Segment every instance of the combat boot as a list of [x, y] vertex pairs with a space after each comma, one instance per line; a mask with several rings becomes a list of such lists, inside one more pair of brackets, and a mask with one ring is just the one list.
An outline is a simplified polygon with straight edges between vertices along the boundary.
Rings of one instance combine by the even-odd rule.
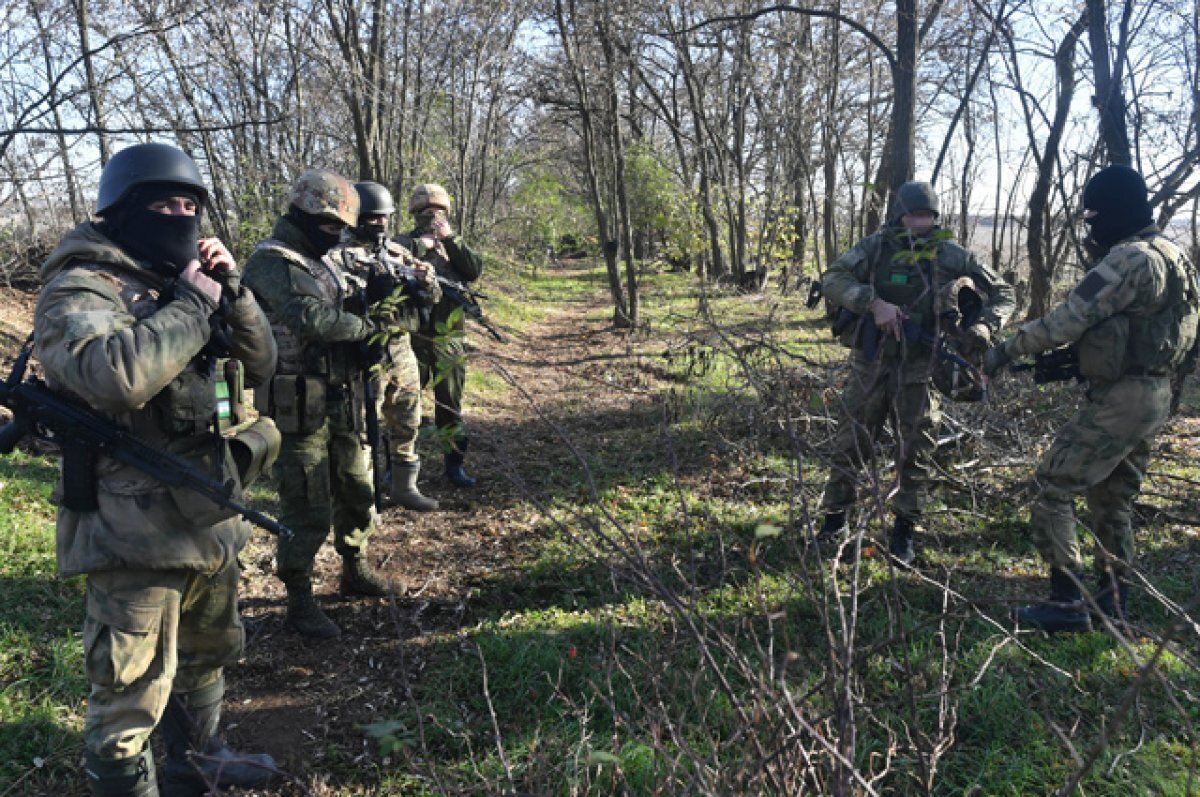
[[342, 594], [372, 597], [384, 597], [396, 590], [393, 583], [372, 566], [364, 552], [343, 554], [343, 566], [341, 584]]
[[171, 695], [159, 725], [166, 752], [162, 797], [198, 797], [210, 791], [215, 792], [229, 787], [256, 788], [264, 786], [274, 780], [279, 771], [272, 756], [265, 754], [246, 754], [233, 751], [217, 735], [224, 687], [222, 678], [212, 686], [186, 694], [176, 693]]
[[846, 515], [844, 511], [826, 513], [820, 528], [811, 540], [809, 544], [815, 546], [825, 551], [831, 551], [842, 542], [849, 530], [846, 519]]
[[1017, 608], [1013, 612], [1013, 618], [1019, 626], [1024, 625], [1040, 629], [1049, 633], [1063, 632], [1070, 633], [1091, 631], [1091, 620], [1077, 580], [1069, 573], [1061, 568], [1053, 567], [1050, 572], [1051, 592], [1049, 599], [1039, 604]]
[[124, 759], [101, 758], [90, 751], [85, 751], [85, 771], [91, 794], [97, 797], [159, 797], [154, 761], [150, 749], [144, 749], [139, 755]]
[[341, 632], [339, 627], [325, 615], [316, 603], [312, 595], [311, 580], [307, 573], [280, 575], [287, 590], [287, 612], [285, 625], [306, 637], [314, 639], [331, 639], [339, 636]]
[[915, 540], [916, 524], [912, 519], [896, 515], [889, 539], [889, 555], [894, 563], [905, 566], [911, 566], [916, 557]]
[[445, 476], [455, 486], [463, 488], [472, 488], [478, 483], [476, 479], [468, 475], [464, 468], [464, 454], [468, 446], [467, 439], [460, 437], [452, 442], [453, 449], [446, 453], [444, 458]]
[[439, 506], [437, 501], [422, 494], [419, 490], [417, 484], [420, 467], [420, 460], [406, 463], [402, 462], [393, 467], [393, 480], [390, 486], [388, 497], [388, 505], [398, 505], [410, 510], [424, 512], [437, 510]]

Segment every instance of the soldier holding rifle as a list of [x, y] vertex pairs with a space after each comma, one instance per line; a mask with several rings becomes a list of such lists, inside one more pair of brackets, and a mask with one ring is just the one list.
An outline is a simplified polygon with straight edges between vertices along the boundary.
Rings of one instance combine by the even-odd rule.
[[343, 271], [325, 256], [340, 242], [344, 229], [357, 223], [359, 196], [347, 179], [330, 171], [314, 170], [303, 173], [290, 188], [286, 213], [276, 222], [271, 238], [260, 243], [246, 264], [245, 281], [262, 302], [279, 346], [279, 368], [269, 387], [255, 392], [255, 402], [261, 412], [275, 419], [283, 436], [282, 451], [273, 471], [280, 495], [280, 520], [295, 532], [292, 539], [279, 538], [276, 569], [287, 591], [287, 625], [308, 638], [327, 639], [340, 635], [340, 629], [317, 605], [312, 592], [314, 558], [333, 526], [335, 548], [342, 558], [341, 590], [349, 595], [386, 596], [393, 585], [370, 564], [366, 551], [377, 522], [368, 456], [364, 445], [362, 373], [368, 368], [360, 353], [370, 340], [393, 322], [390, 316], [344, 309], [350, 292]]
[[[102, 169], [95, 222], [84, 222], [66, 235], [40, 270], [45, 284], [35, 315], [35, 349], [49, 387], [106, 416], [141, 440], [187, 459], [220, 482], [245, 483], [271, 459], [269, 439], [279, 442], [268, 423], [259, 424], [257, 454], [244, 463], [234, 457], [227, 434], [241, 380], [251, 387], [267, 382], [276, 364], [276, 348], [268, 323], [251, 293], [242, 287], [237, 265], [219, 239], [198, 237], [208, 194], [195, 163], [181, 150], [162, 144], [142, 144], [119, 151]], [[240, 657], [245, 637], [237, 610], [238, 556], [249, 536], [249, 525], [229, 509], [186, 489], [169, 486], [129, 464], [64, 440], [63, 478], [56, 489], [58, 562], [62, 575], [88, 574], [83, 662], [91, 686], [84, 728], [86, 776], [93, 795], [159, 795], [149, 737], [158, 725], [167, 751], [163, 777], [166, 795], [194, 795], [231, 786], [260, 787], [276, 774], [271, 756], [239, 754], [229, 749], [217, 735], [224, 685], [223, 668]]]
[[1090, 229], [1086, 244], [1097, 261], [1063, 303], [1043, 317], [1022, 325], [1014, 336], [986, 352], [984, 370], [993, 375], [1012, 359], [1036, 354], [1073, 342], [1078, 362], [1074, 372], [1087, 382], [1086, 402], [1058, 434], [1036, 470], [1038, 494], [1031, 510], [1030, 525], [1040, 552], [1049, 564], [1049, 599], [1014, 611], [1017, 623], [1054, 632], [1088, 631], [1091, 619], [1081, 580], [1082, 562], [1073, 507], [1074, 495], [1084, 493], [1091, 513], [1092, 529], [1100, 548], [1095, 558], [1096, 590], [1091, 596], [1100, 613], [1119, 623], [1127, 619], [1128, 574], [1134, 558], [1134, 539], [1131, 524], [1132, 507], [1148, 465], [1152, 441], [1171, 413], [1174, 384], [1180, 372], [1194, 366], [1199, 298], [1195, 272], [1182, 251], [1165, 238], [1154, 223], [1144, 178], [1129, 166], [1111, 165], [1094, 175], [1084, 188], [1084, 220]]
[[[825, 518], [815, 540], [825, 546], [841, 540], [848, 530], [847, 513], [855, 502], [858, 468], [873, 455], [875, 439], [885, 419], [891, 418], [895, 433], [898, 482], [890, 497], [895, 516], [889, 539], [890, 554], [897, 563], [910, 564], [916, 555], [915, 539], [927, 490], [929, 462], [936, 445], [936, 427], [940, 418], [938, 394], [929, 386], [936, 370], [942, 335], [952, 323], [961, 352], [969, 356], [982, 352], [1014, 308], [1013, 290], [989, 267], [978, 262], [971, 252], [948, 239], [938, 228], [938, 198], [929, 183], [909, 182], [898, 188], [888, 223], [835, 260], [822, 277], [822, 292], [828, 300], [855, 320], [842, 325], [842, 341], [853, 349], [850, 375], [842, 395], [833, 460], [820, 506]], [[948, 321], [947, 309], [937, 306], [946, 286], [962, 286], [966, 276], [984, 301], [973, 319]]]
[[[393, 323], [385, 332], [386, 341], [373, 349], [381, 356], [376, 369], [366, 375], [368, 425], [378, 506], [397, 505], [416, 511], [436, 511], [439, 503], [419, 492], [418, 479], [421, 464], [415, 448], [421, 420], [421, 377], [411, 337], [430, 316], [442, 293], [431, 266], [415, 259], [408, 251], [387, 239], [389, 223], [396, 209], [387, 187], [375, 182], [356, 183], [360, 206], [357, 224], [349, 229], [345, 244], [330, 256], [361, 284], [361, 302], [366, 307], [386, 300], [394, 306]], [[380, 421], [386, 421], [387, 434], [380, 429]]]

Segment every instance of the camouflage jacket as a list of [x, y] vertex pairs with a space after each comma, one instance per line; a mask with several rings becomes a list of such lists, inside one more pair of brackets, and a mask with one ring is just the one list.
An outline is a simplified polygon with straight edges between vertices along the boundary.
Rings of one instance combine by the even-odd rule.
[[363, 368], [352, 344], [367, 340], [378, 329], [368, 317], [344, 309], [349, 287], [342, 270], [327, 258], [315, 258], [301, 232], [287, 218], [280, 218], [274, 227], [272, 239], [262, 242], [247, 261], [243, 280], [257, 296], [267, 314], [279, 346], [279, 374], [321, 376], [336, 386], [354, 383]]
[[[459, 234], [445, 239], [432, 248], [426, 246], [419, 231], [414, 229], [408, 233], [395, 236], [393, 241], [406, 249], [419, 259], [432, 265], [439, 276], [449, 280], [466, 284], [476, 280], [483, 274], [483, 259], [468, 246]], [[447, 298], [443, 298], [434, 308], [429, 323], [423, 327], [426, 334], [433, 335], [437, 323], [446, 321], [451, 313], [459, 305]], [[461, 318], [456, 328], [462, 329], [464, 325]]]
[[896, 227], [888, 226], [862, 240], [832, 263], [822, 276], [822, 293], [830, 302], [861, 316], [868, 314], [871, 302], [878, 297], [897, 305], [910, 317], [916, 318], [924, 329], [934, 329], [936, 298], [948, 284], [961, 277], [969, 277], [986, 297], [978, 322], [985, 324], [993, 335], [999, 330], [1015, 308], [1014, 290], [988, 266], [979, 262], [970, 251], [952, 241], [944, 240], [929, 244], [928, 256], [921, 256], [920, 244], [916, 245]]
[[[1014, 336], [1002, 345], [1011, 358], [1033, 355], [1071, 342], [1080, 342], [1081, 370], [1095, 382], [1088, 368], [1108, 373], [1108, 381], [1128, 374], [1168, 376], [1195, 341], [1197, 301], [1196, 275], [1182, 252], [1152, 225], [1115, 244], [1070, 292], [1065, 301], [1043, 317], [1023, 324]], [[1112, 321], [1121, 321], [1124, 327], [1115, 327]], [[1090, 359], [1082, 350], [1086, 344]]]
[[[170, 281], [144, 268], [101, 234], [94, 224], [85, 222], [66, 235], [40, 269], [44, 283], [35, 314], [35, 352], [51, 388], [75, 397], [118, 422], [147, 443], [179, 453], [211, 472], [217, 460], [210, 423], [216, 411], [215, 382], [198, 355], [209, 339], [213, 302], [183, 282]], [[123, 568], [195, 570], [210, 573], [224, 567], [246, 543], [250, 527], [238, 518], [207, 522], [191, 502], [207, 500], [167, 487], [149, 475], [101, 456], [96, 467], [99, 510], [80, 513], [60, 507], [57, 520], [57, 550], [60, 572], [65, 575]], [[277, 351], [267, 321], [251, 293], [243, 290], [226, 315], [231, 331], [231, 355], [244, 363], [246, 385], [253, 387], [271, 378]], [[61, 482], [54, 497], [62, 495]]]

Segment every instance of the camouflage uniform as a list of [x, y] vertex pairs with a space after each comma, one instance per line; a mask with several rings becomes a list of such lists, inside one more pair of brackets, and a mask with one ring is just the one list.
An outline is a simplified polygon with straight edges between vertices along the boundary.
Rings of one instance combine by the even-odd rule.
[[[101, 455], [95, 468], [99, 509], [80, 513], [60, 505], [57, 516], [57, 553], [61, 575], [87, 574], [87, 615], [84, 629], [85, 667], [92, 686], [83, 734], [89, 753], [104, 759], [128, 759], [140, 754], [173, 693], [221, 697], [223, 667], [239, 659], [244, 641], [237, 608], [238, 554], [249, 538], [249, 525], [194, 494], [174, 490], [139, 471]], [[74, 396], [128, 428], [145, 442], [187, 456], [209, 472], [214, 466], [212, 420], [216, 411], [216, 385], [198, 355], [209, 339], [213, 301], [181, 281], [169, 281], [131, 258], [89, 222], [68, 233], [42, 267], [43, 288], [35, 315], [35, 351], [51, 388]], [[226, 316], [233, 333], [231, 355], [244, 363], [246, 384], [252, 387], [270, 378], [277, 352], [267, 321], [249, 291], [242, 291]], [[61, 481], [55, 492], [56, 503], [64, 496]], [[226, 479], [232, 457], [225, 452]]]
[[[1002, 348], [1009, 358], [1031, 355], [1078, 340], [1082, 372], [1089, 382], [1085, 404], [1061, 430], [1036, 471], [1039, 494], [1031, 510], [1031, 527], [1040, 552], [1053, 567], [1076, 572], [1082, 566], [1072, 496], [1085, 493], [1092, 518], [1092, 529], [1102, 549], [1095, 562], [1098, 572], [1110, 567], [1120, 575], [1134, 558], [1131, 509], [1148, 465], [1152, 441], [1169, 416], [1174, 372], [1195, 339], [1195, 276], [1183, 253], [1151, 226], [1116, 244], [1057, 308], [1042, 318], [1024, 324]], [[1186, 305], [1192, 309], [1180, 324], [1172, 314], [1172, 309]]]
[[[926, 498], [929, 466], [936, 443], [936, 428], [940, 420], [940, 399], [930, 385], [934, 354], [927, 345], [880, 335], [880, 346], [873, 362], [864, 355], [861, 324], [846, 331], [842, 341], [853, 348], [851, 372], [842, 395], [831, 470], [822, 496], [821, 509], [826, 514], [844, 513], [855, 502], [858, 468], [872, 455], [875, 438], [885, 419], [891, 416], [898, 438], [896, 461], [899, 478], [892, 504], [897, 517], [916, 522]], [[948, 284], [965, 275], [988, 296], [979, 321], [994, 334], [1003, 324], [1014, 307], [1013, 291], [991, 268], [978, 262], [970, 251], [950, 241], [922, 243], [897, 226], [891, 225], [864, 239], [832, 263], [822, 278], [822, 292], [832, 304], [869, 318], [869, 305], [877, 297], [898, 306], [925, 331], [934, 332], [938, 322], [934, 298]], [[933, 249], [932, 260], [912, 256], [924, 247]]]
[[[387, 358], [377, 395], [379, 417], [387, 424], [393, 461], [397, 463], [417, 463], [416, 442], [421, 422], [421, 378], [418, 363], [413, 350], [412, 335], [420, 328], [422, 312], [415, 302], [407, 301], [401, 304], [388, 338]], [[330, 258], [341, 265], [346, 272], [365, 282], [373, 265], [381, 258], [386, 266], [402, 265], [407, 254], [397, 243], [384, 242], [385, 251], [376, 253], [364, 242], [352, 239], [344, 246], [331, 252]], [[434, 281], [429, 290], [429, 302], [436, 304], [441, 296], [440, 286]]]
[[277, 220], [271, 239], [261, 243], [246, 263], [244, 280], [263, 304], [279, 345], [279, 368], [270, 391], [256, 393], [256, 405], [276, 419], [283, 436], [283, 447], [273, 470], [281, 500], [280, 520], [296, 533], [290, 541], [280, 539], [277, 554], [278, 574], [286, 585], [309, 581], [314, 559], [333, 525], [336, 551], [348, 560], [362, 560], [376, 523], [368, 457], [363, 436], [361, 378], [363, 367], [357, 347], [378, 330], [369, 318], [342, 309], [348, 293], [345, 276], [333, 262], [315, 257], [304, 235], [287, 217]]
[[[434, 386], [436, 427], [450, 438], [462, 428], [461, 405], [466, 373], [462, 335], [465, 323], [461, 315], [451, 329], [458, 334], [449, 339], [438, 340], [437, 326], [446, 324], [451, 314], [459, 305], [444, 297], [434, 307], [430, 317], [413, 338], [413, 348], [419, 364], [422, 387], [427, 385], [436, 374], [441, 378]], [[441, 241], [431, 249], [421, 240], [422, 231], [415, 229], [408, 234], [395, 236], [394, 240], [419, 259], [433, 266], [437, 275], [456, 282], [468, 283], [480, 278], [483, 268], [482, 258], [468, 247], [460, 235]], [[439, 360], [444, 362], [439, 369]]]

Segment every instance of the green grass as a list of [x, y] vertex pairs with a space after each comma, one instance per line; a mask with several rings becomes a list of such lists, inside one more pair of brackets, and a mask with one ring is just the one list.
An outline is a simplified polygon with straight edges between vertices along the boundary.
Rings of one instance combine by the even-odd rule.
[[[1114, 717], [1173, 618], [1167, 609], [1140, 593], [1134, 607], [1147, 632], [1124, 645], [1105, 633], [1060, 637], [1008, 633], [1007, 608], [1044, 592], [1044, 569], [1027, 530], [1028, 481], [1045, 438], [1066, 416], [1075, 392], [1008, 384], [989, 407], [948, 407], [973, 429], [1022, 431], [943, 456], [944, 477], [970, 489], [939, 489], [927, 518], [926, 555], [919, 574], [896, 572], [878, 553], [886, 518], [869, 517], [862, 565], [817, 563], [802, 539], [820, 492], [837, 369], [820, 367], [845, 357], [816, 317], [783, 300], [709, 290], [707, 313], [697, 312], [694, 276], [659, 271], [643, 280], [643, 329], [628, 333], [638, 355], [611, 369], [618, 382], [639, 369], [654, 372], [667, 388], [596, 424], [592, 404], [563, 395], [563, 424], [582, 448], [597, 489], [590, 493], [570, 455], [547, 446], [546, 460], [523, 474], [550, 507], [550, 517], [517, 500], [503, 511], [528, 522], [526, 557], [472, 585], [463, 626], [406, 639], [423, 663], [410, 703], [360, 729], [369, 749], [335, 746], [322, 752], [335, 789], [401, 795], [529, 793], [606, 795], [830, 793], [838, 768], [824, 746], [856, 735], [844, 752], [882, 794], [1050, 794], [1066, 783], [1105, 732], [1112, 735], [1081, 783], [1086, 795], [1194, 794], [1200, 688], [1196, 633], [1181, 631], [1119, 726]], [[81, 583], [54, 577], [52, 514], [45, 500], [54, 469], [42, 459], [19, 456], [0, 461], [0, 784], [34, 774], [44, 782], [73, 782], [85, 686], [75, 630], [81, 623]], [[487, 310], [505, 330], [525, 331], [571, 301], [588, 302], [590, 317], [608, 319], [603, 267], [569, 278], [549, 267], [532, 278], [501, 262], [489, 271], [486, 289], [497, 297]], [[1200, 542], [1194, 528], [1155, 515], [1139, 527], [1139, 563], [1169, 600], [1186, 603], [1195, 594]], [[1196, 459], [1185, 438], [1156, 457], [1146, 503], [1177, 516], [1195, 516]], [[474, 367], [467, 393], [491, 400], [509, 389], [495, 374]], [[845, 650], [848, 627], [854, 628], [853, 656]], [[929, 786], [930, 752], [940, 750]]]
[[19, 783], [32, 774], [75, 777], [82, 722], [82, 700], [88, 689], [82, 671], [82, 653], [77, 630], [83, 626], [82, 579], [60, 580], [55, 574], [53, 510], [46, 499], [58, 469], [45, 459], [18, 453], [0, 460], [0, 783]]

